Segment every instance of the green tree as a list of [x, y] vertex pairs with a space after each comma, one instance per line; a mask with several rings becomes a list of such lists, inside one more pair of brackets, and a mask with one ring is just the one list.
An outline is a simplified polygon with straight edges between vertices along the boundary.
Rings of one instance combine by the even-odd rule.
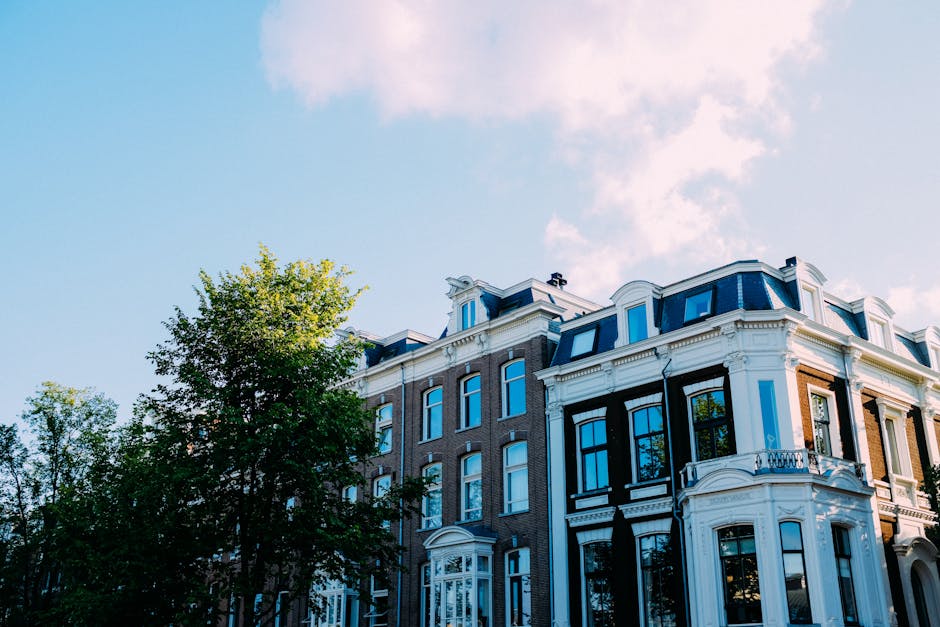
[[276, 258], [263, 246], [256, 266], [243, 266], [238, 274], [225, 272], [215, 279], [201, 272], [197, 313], [190, 316], [180, 310], [165, 324], [170, 338], [150, 354], [157, 373], [167, 381], [139, 403], [140, 425], [146, 441], [146, 465], [163, 490], [148, 497], [175, 520], [173, 529], [153, 532], [194, 542], [184, 566], [192, 570], [205, 569], [205, 577], [182, 597], [177, 589], [176, 621], [204, 622], [218, 599], [239, 598], [245, 624], [272, 622], [277, 590], [287, 590], [294, 597], [307, 594], [312, 584], [328, 579], [365, 582], [373, 575], [384, 577], [396, 565], [399, 548], [384, 522], [408, 513], [423, 491], [423, 482], [409, 479], [375, 502], [348, 503], [340, 496], [343, 485], [364, 485], [361, 462], [375, 454], [376, 444], [371, 417], [355, 393], [338, 385], [353, 369], [362, 348], [350, 340], [334, 340], [358, 294], [344, 284], [349, 272], [328, 262], [298, 261], [279, 267]]
[[[922, 488], [928, 498], [931, 510], [940, 518], [940, 465], [935, 466], [928, 466], [924, 475], [924, 480]], [[927, 538], [933, 542], [936, 546], [940, 547], [940, 525], [927, 526], [926, 533]]]
[[116, 406], [112, 401], [87, 389], [76, 389], [45, 381], [34, 396], [27, 399], [27, 408], [21, 417], [31, 433], [28, 446], [23, 443], [14, 425], [0, 426], [0, 551], [0, 605], [3, 609], [0, 618], [3, 624], [42, 624], [62, 597], [63, 562], [66, 558], [63, 527], [68, 527], [68, 511], [91, 490], [91, 477], [97, 465], [109, 462]]

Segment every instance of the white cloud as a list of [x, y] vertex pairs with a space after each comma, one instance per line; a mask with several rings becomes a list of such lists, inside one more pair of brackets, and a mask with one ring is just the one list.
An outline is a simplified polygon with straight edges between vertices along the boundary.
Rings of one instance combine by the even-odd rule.
[[271, 83], [297, 90], [314, 107], [348, 92], [365, 90], [374, 96], [384, 115], [391, 117], [416, 114], [484, 119], [511, 119], [545, 113], [555, 120], [561, 149], [592, 171], [595, 198], [574, 226], [552, 218], [545, 231], [546, 241], [580, 286], [589, 279], [600, 290], [618, 286], [625, 268], [641, 259], [698, 256], [704, 260], [727, 261], [729, 256], [755, 250], [747, 242], [747, 225], [733, 197], [733, 186], [745, 181], [752, 162], [771, 151], [767, 143], [787, 130], [792, 122], [777, 101], [781, 61], [809, 62], [821, 50], [814, 31], [822, 0], [791, 0], [782, 4], [741, 1], [696, 1], [668, 3], [634, 0], [593, 0], [545, 3], [537, 0], [458, 2], [415, 0], [347, 0], [341, 3], [312, 0], [281, 0], [270, 6], [262, 22], [262, 50]]
[[925, 324], [940, 324], [940, 285], [923, 285], [915, 282], [891, 288], [885, 300], [896, 312], [895, 320], [901, 324], [915, 330], [920, 328]]

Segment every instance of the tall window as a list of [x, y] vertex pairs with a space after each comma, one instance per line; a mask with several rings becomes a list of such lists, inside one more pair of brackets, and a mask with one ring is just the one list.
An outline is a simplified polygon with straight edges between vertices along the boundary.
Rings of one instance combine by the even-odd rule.
[[607, 448], [606, 431], [606, 420], [600, 419], [581, 424], [579, 428], [579, 440], [582, 484], [581, 489], [585, 492], [602, 488], [608, 486]]
[[461, 424], [462, 428], [478, 427], [481, 423], [481, 376], [478, 374], [466, 378], [462, 381], [461, 388]]
[[422, 589], [421, 602], [421, 627], [432, 627], [431, 618], [431, 608], [432, 604], [431, 587], [431, 568], [430, 563], [426, 563], [421, 566]]
[[823, 455], [832, 455], [832, 449], [830, 439], [830, 415], [829, 398], [825, 395], [814, 392], [810, 394], [810, 400], [814, 434], [814, 442], [816, 451]]
[[490, 585], [491, 581], [490, 557], [473, 552], [459, 553], [455, 554], [449, 549], [444, 556], [432, 555], [430, 573], [430, 624], [434, 627], [490, 627], [492, 618]]
[[340, 581], [330, 580], [321, 586], [317, 586], [311, 589], [311, 598], [319, 602], [315, 605], [311, 605], [306, 623], [316, 627], [351, 627], [359, 624], [358, 609], [358, 598], [355, 592], [348, 590]]
[[425, 467], [422, 473], [424, 478], [429, 480], [427, 487], [428, 493], [423, 497], [422, 506], [422, 529], [429, 529], [441, 527], [442, 521], [442, 464], [438, 463], [434, 463]]
[[666, 446], [662, 408], [659, 404], [634, 410], [631, 415], [633, 431], [635, 468], [635, 481], [642, 481], [651, 480], [665, 476], [667, 470], [666, 463]]
[[441, 387], [437, 387], [425, 393], [424, 398], [423, 421], [423, 439], [428, 440], [441, 437], [442, 433], [442, 407], [443, 393]]
[[896, 428], [896, 420], [892, 418], [886, 418], [884, 422], [887, 441], [887, 452], [891, 473], [898, 475], [905, 475], [904, 468], [898, 445], [898, 440]]
[[800, 523], [792, 521], [786, 521], [779, 524], [782, 549], [783, 564], [789, 619], [790, 624], [812, 624], [812, 616], [806, 575], [803, 544]]
[[503, 369], [503, 415], [508, 417], [525, 413], [526, 409], [525, 368], [525, 361], [522, 359], [508, 363]]
[[857, 610], [851, 563], [851, 545], [848, 529], [840, 526], [832, 526], [834, 550], [841, 602], [845, 625], [859, 625], [859, 620]]
[[507, 566], [506, 570], [507, 582], [506, 586], [508, 599], [507, 610], [509, 627], [526, 627], [531, 626], [531, 592], [530, 569], [530, 556], [528, 547], [506, 553]]
[[461, 329], [468, 329], [476, 324], [476, 305], [475, 301], [470, 301], [465, 303], [461, 307]]
[[585, 627], [614, 627], [614, 599], [611, 588], [611, 579], [613, 573], [611, 543], [606, 541], [588, 543], [583, 546], [584, 600]]
[[358, 493], [358, 488], [354, 485], [344, 487], [343, 492], [343, 497], [347, 502], [354, 503], [357, 501]]
[[[383, 475], [374, 479], [372, 485], [372, 493], [374, 498], [378, 499], [384, 496], [388, 492], [391, 487], [391, 475]], [[382, 524], [386, 530], [390, 529], [390, 521], [386, 521]]]
[[752, 525], [739, 525], [718, 530], [719, 547], [727, 624], [746, 624], [762, 622], [761, 600], [754, 531]]
[[726, 413], [725, 397], [723, 390], [713, 390], [691, 397], [690, 401], [696, 457], [697, 461], [701, 461], [729, 455], [734, 453], [733, 439], [730, 426], [730, 421]]
[[816, 313], [817, 307], [817, 294], [815, 289], [805, 286], [801, 288], [802, 296], [803, 313], [811, 320], [818, 321]]
[[504, 513], [512, 513], [528, 510], [529, 505], [528, 494], [527, 447], [525, 440], [508, 445], [503, 449], [504, 487]]
[[378, 443], [378, 451], [381, 455], [392, 451], [392, 434], [393, 404], [387, 404], [379, 408], [376, 413], [376, 431]]
[[881, 321], [873, 319], [869, 319], [869, 341], [883, 348], [888, 348], [887, 339], [887, 327], [885, 323]]
[[647, 322], [647, 314], [646, 303], [629, 308], [627, 311], [628, 343], [632, 343], [647, 339], [648, 335]]
[[462, 463], [462, 520], [478, 520], [482, 518], [482, 453], [474, 453], [463, 458]]
[[643, 627], [675, 627], [677, 602], [674, 591], [676, 585], [672, 558], [670, 538], [668, 534], [656, 534], [641, 537], [639, 541], [640, 547], [640, 559], [644, 602], [641, 610], [644, 620]]

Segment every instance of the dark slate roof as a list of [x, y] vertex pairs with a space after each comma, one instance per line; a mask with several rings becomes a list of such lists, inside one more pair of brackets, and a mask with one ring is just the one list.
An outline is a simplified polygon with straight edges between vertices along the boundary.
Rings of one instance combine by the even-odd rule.
[[367, 367], [373, 366], [419, 348], [427, 344], [408, 338], [404, 338], [386, 346], [373, 342], [365, 350]]
[[[553, 357], [552, 366], [559, 365], [613, 349], [618, 334], [616, 313], [608, 316], [565, 331], [561, 336], [558, 346]], [[575, 335], [596, 326], [598, 330], [595, 351], [581, 355], [573, 359], [570, 356], [572, 344], [572, 340]]]
[[897, 353], [904, 357], [909, 358], [925, 366], [930, 366], [928, 357], [926, 353], [923, 349], [923, 345], [915, 342], [899, 335], [895, 335], [896, 343], [898, 347]]
[[851, 312], [835, 305], [829, 302], [824, 303], [832, 315], [827, 316], [827, 325], [837, 331], [859, 337], [863, 337], [859, 331], [858, 320], [856, 316]]

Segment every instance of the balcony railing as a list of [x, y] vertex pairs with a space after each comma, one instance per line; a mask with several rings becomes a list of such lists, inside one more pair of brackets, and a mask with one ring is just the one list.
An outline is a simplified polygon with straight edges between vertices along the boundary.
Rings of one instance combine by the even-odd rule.
[[865, 471], [864, 464], [851, 461], [822, 455], [807, 449], [784, 450], [780, 449], [766, 449], [759, 451], [717, 458], [705, 461], [688, 463], [681, 472], [683, 487], [690, 487], [709, 474], [718, 470], [727, 469], [741, 470], [756, 476], [767, 474], [810, 474], [826, 476], [838, 469], [846, 469], [853, 473], [859, 480], [865, 483]]

